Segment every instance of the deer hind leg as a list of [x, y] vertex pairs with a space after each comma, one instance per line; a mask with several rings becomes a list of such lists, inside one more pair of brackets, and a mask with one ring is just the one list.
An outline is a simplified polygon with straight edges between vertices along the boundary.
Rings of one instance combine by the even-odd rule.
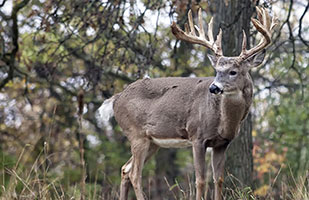
[[144, 195], [142, 189], [142, 171], [144, 164], [145, 161], [148, 155], [149, 150], [151, 150], [150, 148], [151, 144], [150, 140], [147, 138], [141, 138], [131, 141], [131, 150], [133, 159], [132, 160], [132, 168], [130, 169], [129, 176], [131, 182], [134, 189], [137, 200], [145, 200]]
[[[126, 200], [128, 199], [128, 195], [130, 184], [129, 172], [131, 171], [132, 166], [133, 156], [132, 156], [121, 169], [121, 177], [120, 194], [120, 200]], [[152, 143], [151, 143], [147, 153], [147, 155], [145, 159], [145, 163], [149, 160], [154, 153], [156, 153], [159, 148], [158, 146]]]
[[215, 185], [215, 200], [221, 200], [222, 198], [222, 186], [224, 178], [224, 171], [225, 155], [225, 151], [227, 147], [227, 145], [224, 145], [224, 146], [213, 148], [212, 160], [213, 176], [214, 181]]
[[130, 184], [129, 173], [132, 167], [132, 165], [133, 155], [125, 164], [121, 169], [121, 177], [120, 194], [120, 200], [126, 200], [128, 199], [128, 195]]

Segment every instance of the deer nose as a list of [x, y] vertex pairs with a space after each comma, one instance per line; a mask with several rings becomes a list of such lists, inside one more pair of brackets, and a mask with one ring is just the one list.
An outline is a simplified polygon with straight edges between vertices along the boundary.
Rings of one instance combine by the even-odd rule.
[[216, 85], [215, 84], [211, 84], [211, 86], [209, 88], [210, 93], [217, 94], [221, 93], [224, 91]]

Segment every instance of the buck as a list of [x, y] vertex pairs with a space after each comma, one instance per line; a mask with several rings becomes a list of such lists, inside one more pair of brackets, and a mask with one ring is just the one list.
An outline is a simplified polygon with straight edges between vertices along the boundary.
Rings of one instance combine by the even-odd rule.
[[215, 200], [222, 199], [222, 187], [224, 171], [225, 151], [232, 140], [238, 134], [241, 123], [247, 116], [253, 97], [253, 83], [248, 72], [253, 67], [260, 65], [264, 59], [265, 49], [271, 42], [271, 34], [276, 24], [274, 19], [262, 8], [256, 8], [258, 19], [251, 19], [252, 23], [263, 36], [258, 45], [247, 51], [246, 46], [246, 35], [243, 31], [242, 51], [238, 57], [225, 57], [222, 52], [221, 43], [222, 32], [221, 28], [215, 41], [213, 35], [213, 20], [211, 19], [208, 28], [208, 39], [206, 38], [202, 22], [201, 8], [198, 12], [198, 27], [193, 25], [191, 10], [188, 14], [189, 25], [185, 25], [185, 33], [173, 22], [171, 26], [172, 31], [176, 38], [188, 42], [205, 46], [213, 51], [214, 55], [208, 56], [216, 72], [216, 77], [192, 78], [169, 77], [165, 78], [145, 78], [137, 81], [126, 87], [123, 92], [117, 94], [105, 101], [99, 109], [102, 119], [106, 120], [113, 115], [129, 141], [131, 146], [132, 157], [125, 163], [121, 169], [120, 199], [125, 200], [128, 196], [129, 187], [131, 181], [137, 200], [145, 200], [142, 189], [142, 170], [145, 163], [160, 147], [167, 148], [179, 148], [192, 146], [196, 183], [196, 200], [204, 199], [205, 177], [205, 154], [208, 147], [212, 147], [212, 161], [213, 177], [215, 185]]

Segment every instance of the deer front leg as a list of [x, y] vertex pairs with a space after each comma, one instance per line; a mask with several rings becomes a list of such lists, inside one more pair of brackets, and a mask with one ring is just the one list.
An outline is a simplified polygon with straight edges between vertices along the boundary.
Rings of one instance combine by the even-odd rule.
[[197, 142], [193, 143], [193, 155], [195, 172], [196, 180], [196, 200], [201, 200], [203, 196], [205, 188], [205, 156], [206, 148], [203, 142]]
[[221, 200], [222, 198], [222, 186], [224, 179], [224, 171], [225, 155], [225, 151], [227, 147], [227, 145], [224, 145], [219, 147], [213, 148], [212, 159], [213, 177], [215, 185], [215, 200]]

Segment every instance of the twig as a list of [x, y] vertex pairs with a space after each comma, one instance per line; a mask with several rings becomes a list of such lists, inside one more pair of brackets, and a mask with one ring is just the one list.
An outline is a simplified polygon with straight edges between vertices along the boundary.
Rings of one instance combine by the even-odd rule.
[[84, 155], [84, 144], [83, 146], [84, 140], [82, 132], [82, 119], [84, 103], [84, 94], [83, 90], [79, 90], [81, 91], [78, 94], [78, 119], [79, 125], [78, 129], [79, 145], [80, 158], [81, 170], [82, 177], [81, 180], [81, 200], [84, 200], [85, 198], [86, 188], [85, 190], [86, 173]]
[[[9, 53], [10, 57], [8, 65], [9, 67], [8, 75], [0, 84], [0, 89], [4, 88], [7, 83], [11, 80], [12, 80], [14, 76], [14, 72], [16, 68], [15, 63], [15, 58], [19, 48], [18, 41], [19, 36], [18, 21], [18, 17], [17, 17], [19, 10], [26, 6], [30, 0], [25, 0], [14, 5], [12, 11], [10, 18], [12, 21], [11, 35], [13, 47], [11, 53]], [[1, 2], [4, 4], [5, 2], [6, 1]]]
[[309, 0], [307, 4], [307, 5], [302, 15], [299, 20], [299, 26], [298, 35], [300, 39], [307, 47], [309, 46], [308, 41], [305, 40], [302, 36], [302, 31], [301, 33], [302, 29], [302, 21], [307, 12], [309, 8]]
[[293, 69], [297, 74], [300, 80], [301, 92], [302, 99], [304, 99], [304, 93], [303, 84], [302, 75], [299, 71], [295, 66], [296, 58], [295, 39], [294, 37], [292, 28], [290, 22], [290, 17], [293, 5], [293, 0], [290, 0], [289, 10], [287, 19], [286, 20], [288, 26], [289, 32], [289, 38], [292, 43], [292, 51], [293, 55], [292, 62], [290, 68], [291, 69]]
[[37, 197], [36, 196], [35, 192], [31, 190], [28, 184], [17, 174], [15, 170], [13, 170], [7, 169], [7, 172], [11, 174], [11, 175], [15, 177], [21, 182], [22, 182], [26, 189], [30, 192], [33, 197]]
[[3, 0], [0, 5], [0, 7], [3, 7], [6, 2], [6, 0]]
[[[282, 168], [282, 166], [281, 166], [276, 175], [271, 185], [270, 184], [270, 188], [273, 188], [275, 183], [276, 183], [277, 180], [281, 172]], [[271, 194], [272, 193], [268, 192], [265, 198], [265, 199], [269, 199]]]
[[174, 191], [173, 190], [173, 186], [170, 186], [170, 185], [166, 177], [164, 175], [164, 179], [166, 183], [169, 188], [169, 191], [171, 191], [175, 200], [177, 200], [177, 197]]

